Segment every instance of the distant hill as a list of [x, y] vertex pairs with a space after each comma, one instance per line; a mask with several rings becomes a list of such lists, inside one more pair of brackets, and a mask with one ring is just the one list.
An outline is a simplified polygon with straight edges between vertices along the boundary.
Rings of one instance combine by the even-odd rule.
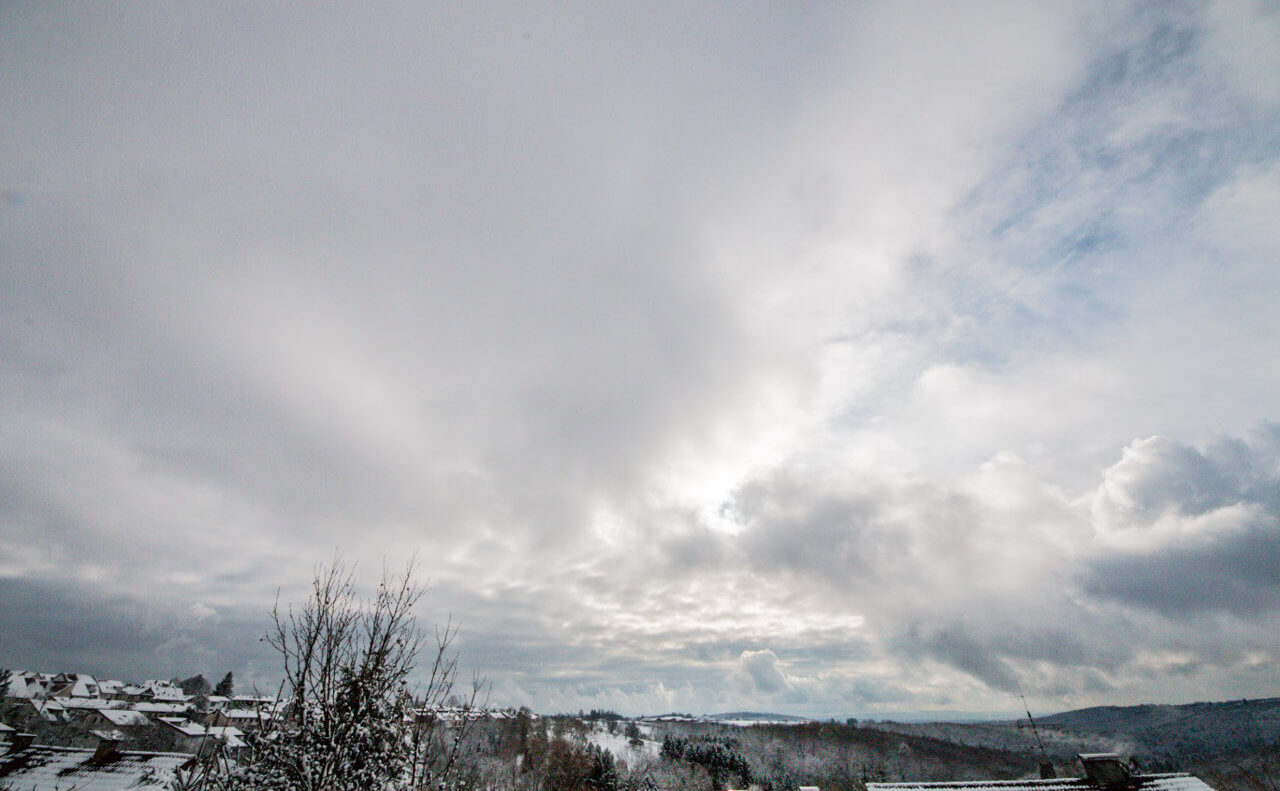
[[768, 722], [772, 723], [795, 722], [809, 722], [810, 718], [782, 714], [778, 713], [743, 711], [736, 711], [707, 715], [705, 719], [719, 721]]
[[[936, 738], [964, 745], [985, 747], [1037, 756], [1042, 743], [1048, 758], [1073, 773], [1078, 771], [1074, 757], [1081, 752], [1115, 752], [1135, 758], [1143, 768], [1154, 771], [1180, 769], [1202, 771], [1207, 767], [1233, 765], [1249, 757], [1280, 750], [1280, 698], [1265, 699], [1176, 705], [1100, 706], [1036, 717], [1038, 740], [1025, 719], [967, 723], [945, 722], [883, 722], [863, 725], [897, 733]], [[1280, 760], [1276, 774], [1280, 778]]]
[[1133, 744], [1135, 754], [1158, 759], [1175, 758], [1185, 761], [1258, 748], [1280, 742], [1280, 698], [1206, 703], [1176, 705], [1101, 706], [1065, 712], [1036, 719], [1038, 725], [1055, 730], [1078, 734], [1094, 734]]

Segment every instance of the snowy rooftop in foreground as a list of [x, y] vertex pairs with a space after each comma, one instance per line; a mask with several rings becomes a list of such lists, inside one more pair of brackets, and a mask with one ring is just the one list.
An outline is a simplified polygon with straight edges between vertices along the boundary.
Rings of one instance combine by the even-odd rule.
[[77, 791], [115, 791], [128, 788], [137, 791], [168, 789], [177, 769], [193, 759], [189, 754], [116, 751], [95, 761], [95, 750], [34, 745], [5, 754], [0, 754], [0, 783], [10, 783], [15, 788], [73, 788]]
[[[949, 789], [956, 791], [1015, 791], [1022, 789], [1029, 791], [1082, 791], [1099, 788], [1084, 778], [1058, 778], [1054, 779], [1042, 779], [999, 781], [919, 782], [867, 783], [867, 791], [942, 791]], [[1137, 775], [1131, 778], [1132, 788], [1142, 791], [1213, 791], [1211, 787], [1192, 775], [1185, 773]]]

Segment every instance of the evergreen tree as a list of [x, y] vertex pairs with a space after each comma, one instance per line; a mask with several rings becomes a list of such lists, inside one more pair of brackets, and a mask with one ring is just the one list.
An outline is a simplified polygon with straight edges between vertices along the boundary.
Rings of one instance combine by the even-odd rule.
[[233, 673], [229, 670], [217, 685], [214, 690], [214, 694], [225, 697], [231, 697], [234, 693], [234, 686]]

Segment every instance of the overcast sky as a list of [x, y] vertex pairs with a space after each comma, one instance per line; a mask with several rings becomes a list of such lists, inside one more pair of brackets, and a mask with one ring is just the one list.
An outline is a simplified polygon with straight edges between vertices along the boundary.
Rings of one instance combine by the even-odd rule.
[[627, 713], [743, 709], [877, 717], [910, 710], [1014, 711], [1021, 690], [1036, 708], [1273, 696], [1280, 691], [1280, 6], [1259, 2], [478, 4], [3, 3], [0, 21], [0, 665], [128, 678], [226, 672], [273, 688], [277, 664], [258, 640], [275, 594], [298, 601], [315, 565], [341, 550], [367, 583], [416, 552], [430, 585], [422, 621], [460, 620], [462, 660], [492, 680], [494, 702], [551, 711], [608, 706]]

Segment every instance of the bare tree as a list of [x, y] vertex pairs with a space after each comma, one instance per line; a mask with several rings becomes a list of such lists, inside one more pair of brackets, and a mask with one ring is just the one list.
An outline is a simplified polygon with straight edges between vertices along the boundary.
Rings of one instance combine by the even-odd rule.
[[477, 707], [481, 694], [486, 688], [482, 679], [474, 673], [464, 699], [456, 693], [458, 677], [458, 657], [451, 647], [458, 628], [450, 619], [443, 627], [437, 627], [434, 633], [433, 660], [425, 685], [415, 697], [411, 738], [410, 788], [429, 788], [450, 787], [464, 774], [460, 761], [464, 747], [487, 701]]
[[271, 789], [281, 791], [330, 791], [417, 787], [427, 781], [450, 786], [460, 741], [444, 739], [422, 719], [424, 706], [452, 695], [458, 664], [450, 646], [457, 629], [451, 622], [435, 634], [430, 674], [416, 702], [408, 681], [428, 638], [415, 617], [415, 608], [427, 589], [415, 580], [416, 565], [411, 561], [399, 575], [385, 569], [374, 596], [364, 600], [357, 594], [353, 573], [339, 556], [328, 565], [316, 568], [309, 600], [299, 606], [273, 607], [270, 627], [264, 639], [280, 654], [283, 669], [282, 696], [288, 703], [274, 711], [266, 729], [252, 739], [250, 757], [240, 765], [212, 780], [212, 785], [232, 789]]

